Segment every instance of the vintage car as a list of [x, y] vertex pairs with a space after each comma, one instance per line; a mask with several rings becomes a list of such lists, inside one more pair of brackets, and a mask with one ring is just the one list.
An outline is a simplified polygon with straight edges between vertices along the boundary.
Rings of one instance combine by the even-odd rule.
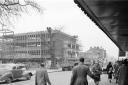
[[62, 67], [62, 71], [71, 71], [73, 67], [73, 65], [66, 63], [68, 64], [63, 64]]
[[20, 79], [25, 79], [30, 80], [32, 75], [32, 73], [26, 70], [26, 68], [24, 64], [0, 64], [0, 82], [3, 82], [10, 83], [15, 80]]

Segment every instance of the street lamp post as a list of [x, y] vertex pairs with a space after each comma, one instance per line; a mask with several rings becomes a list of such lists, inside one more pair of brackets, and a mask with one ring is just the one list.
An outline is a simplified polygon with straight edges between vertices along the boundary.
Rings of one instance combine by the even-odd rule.
[[54, 50], [56, 49], [54, 49], [53, 36], [54, 36], [52, 32], [52, 28], [51, 27], [47, 27], [47, 31], [48, 31], [50, 37], [49, 38], [50, 40], [49, 45], [49, 49], [51, 60], [51, 67], [49, 68], [53, 69], [57, 68], [56, 63]]

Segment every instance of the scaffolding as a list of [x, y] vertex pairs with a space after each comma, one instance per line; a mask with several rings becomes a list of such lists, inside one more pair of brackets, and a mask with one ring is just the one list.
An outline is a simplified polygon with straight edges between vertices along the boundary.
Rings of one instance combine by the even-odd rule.
[[3, 25], [1, 30], [0, 28], [0, 61], [1, 63], [10, 62], [14, 62], [14, 32], [8, 29], [3, 28]]

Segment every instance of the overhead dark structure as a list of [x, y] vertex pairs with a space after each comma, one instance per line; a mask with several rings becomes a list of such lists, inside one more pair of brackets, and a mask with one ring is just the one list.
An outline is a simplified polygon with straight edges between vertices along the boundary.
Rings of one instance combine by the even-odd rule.
[[74, 1], [84, 12], [86, 14], [93, 20], [91, 21], [94, 21], [104, 33], [106, 33], [107, 36], [118, 46], [120, 50], [124, 51], [128, 51], [128, 0], [74, 0]]

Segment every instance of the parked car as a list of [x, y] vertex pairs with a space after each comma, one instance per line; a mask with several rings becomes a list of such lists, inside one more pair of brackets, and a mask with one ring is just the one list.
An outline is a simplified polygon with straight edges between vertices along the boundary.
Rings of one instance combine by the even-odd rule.
[[67, 64], [63, 64], [62, 67], [62, 71], [71, 71], [73, 67], [73, 65]]
[[30, 80], [32, 75], [32, 73], [26, 70], [26, 68], [24, 64], [0, 64], [0, 82], [5, 82], [10, 83], [15, 80], [20, 79], [24, 79], [24, 78], [28, 80]]

